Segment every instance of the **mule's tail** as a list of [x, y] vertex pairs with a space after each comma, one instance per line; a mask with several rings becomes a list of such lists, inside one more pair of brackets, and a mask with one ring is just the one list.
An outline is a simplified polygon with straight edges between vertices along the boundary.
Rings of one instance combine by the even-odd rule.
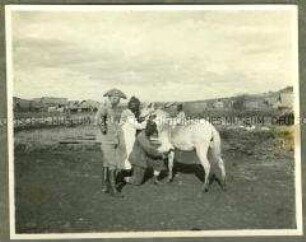
[[221, 144], [221, 140], [219, 132], [213, 127], [212, 132], [212, 136], [210, 144], [211, 149], [211, 153], [213, 158], [217, 165], [220, 170], [221, 174], [221, 185], [224, 190], [226, 189], [225, 179], [226, 175], [226, 173], [223, 159], [222, 158]]
[[219, 132], [215, 129], [216, 128], [212, 126], [212, 134], [210, 144], [210, 146], [212, 150], [214, 157], [216, 158], [220, 156], [221, 156], [221, 140]]

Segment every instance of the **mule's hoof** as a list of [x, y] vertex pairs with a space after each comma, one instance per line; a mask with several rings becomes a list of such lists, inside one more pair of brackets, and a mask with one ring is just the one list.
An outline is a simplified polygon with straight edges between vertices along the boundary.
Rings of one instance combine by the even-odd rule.
[[155, 185], [161, 185], [161, 183], [156, 176], [155, 178], [154, 176], [153, 183]]
[[209, 191], [209, 190], [208, 186], [203, 186], [203, 192], [205, 192], [205, 193]]
[[109, 188], [105, 187], [102, 187], [101, 190], [102, 193], [109, 193], [110, 192]]
[[167, 178], [166, 183], [171, 183], [173, 180], [173, 178]]

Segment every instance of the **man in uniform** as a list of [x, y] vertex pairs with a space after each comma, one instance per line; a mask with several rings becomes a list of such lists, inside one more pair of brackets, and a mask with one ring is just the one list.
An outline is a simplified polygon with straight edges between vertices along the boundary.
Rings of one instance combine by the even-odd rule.
[[99, 137], [101, 144], [101, 149], [103, 157], [102, 172], [102, 192], [106, 193], [110, 192], [111, 195], [116, 196], [121, 196], [119, 192], [116, 187], [116, 179], [117, 175], [121, 170], [125, 168], [124, 162], [126, 158], [126, 154], [125, 143], [122, 129], [119, 124], [122, 110], [119, 106], [120, 100], [128, 98], [121, 90], [114, 88], [105, 93], [104, 96], [108, 98], [108, 102], [102, 104], [97, 113], [98, 126], [101, 132]]

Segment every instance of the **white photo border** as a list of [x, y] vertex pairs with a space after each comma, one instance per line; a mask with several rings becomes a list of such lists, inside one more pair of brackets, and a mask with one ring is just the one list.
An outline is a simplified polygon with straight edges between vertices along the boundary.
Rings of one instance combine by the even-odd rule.
[[[7, 80], [8, 139], [9, 149], [9, 199], [10, 221], [10, 239], [17, 239], [33, 240], [40, 239], [87, 239], [104, 238], [169, 238], [173, 237], [177, 238], [200, 237], [252, 237], [256, 236], [260, 237], [267, 236], [303, 236], [302, 191], [301, 152], [300, 106], [298, 55], [298, 7], [295, 5], [285, 5], [272, 4], [268, 5], [5, 5], [5, 12], [6, 46]], [[17, 234], [15, 224], [15, 200], [14, 167], [14, 139], [13, 116], [13, 74], [11, 16], [12, 11], [39, 11], [43, 12], [56, 11], [83, 12], [106, 11], [205, 11], [205, 10], [240, 11], [254, 11], [258, 10], [265, 11], [273, 11], [278, 10], [293, 11], [294, 15], [296, 19], [292, 20], [292, 29], [296, 31], [292, 35], [292, 42], [294, 45], [293, 60], [296, 60], [296, 69], [292, 77], [294, 81], [293, 93], [295, 94], [294, 108], [295, 120], [295, 192], [296, 229], [254, 229], [232, 230], [179, 231], [162, 231], [146, 232], [146, 231], [132, 232], [71, 233], [25, 234]]]

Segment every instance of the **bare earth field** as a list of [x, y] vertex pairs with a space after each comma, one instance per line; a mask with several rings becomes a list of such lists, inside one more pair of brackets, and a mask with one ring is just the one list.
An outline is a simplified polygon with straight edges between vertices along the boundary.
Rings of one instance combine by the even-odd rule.
[[246, 131], [235, 129], [222, 131], [221, 136], [223, 140], [223, 152], [228, 178], [228, 191], [222, 191], [216, 182], [212, 184], [210, 191], [206, 193], [201, 192], [203, 171], [196, 165], [197, 161], [194, 152], [177, 152], [177, 175], [172, 183], [155, 186], [149, 178], [142, 186], [137, 187], [125, 186], [122, 191], [124, 198], [113, 198], [100, 192], [101, 153], [96, 145], [60, 145], [58, 141], [74, 135], [79, 136], [96, 133], [90, 128], [79, 127], [77, 128], [60, 128], [20, 131], [15, 134], [15, 172], [16, 194], [16, 228], [18, 233], [95, 232], [120, 231], [184, 230], [256, 229], [285, 229], [296, 228], [295, 217], [294, 182], [294, 162], [293, 151], [279, 148], [277, 137], [270, 131]]

